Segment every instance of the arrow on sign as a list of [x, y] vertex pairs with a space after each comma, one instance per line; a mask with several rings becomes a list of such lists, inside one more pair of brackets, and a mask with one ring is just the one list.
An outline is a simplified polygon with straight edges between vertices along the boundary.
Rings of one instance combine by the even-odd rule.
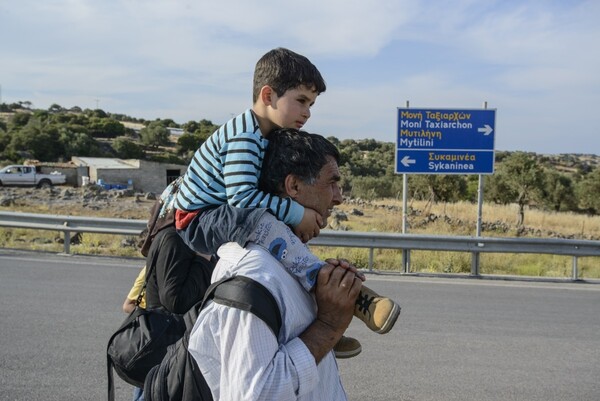
[[407, 155], [402, 158], [401, 162], [405, 167], [409, 167], [411, 163], [412, 164], [415, 164], [416, 162], [416, 160], [412, 159]]
[[484, 127], [478, 128], [478, 132], [484, 133], [485, 136], [489, 135], [494, 130], [487, 124], [485, 124]]

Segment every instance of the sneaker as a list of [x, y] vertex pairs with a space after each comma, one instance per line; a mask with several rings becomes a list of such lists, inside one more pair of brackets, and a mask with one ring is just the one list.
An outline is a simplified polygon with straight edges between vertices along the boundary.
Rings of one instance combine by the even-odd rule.
[[363, 285], [355, 305], [354, 315], [364, 322], [373, 331], [380, 334], [385, 334], [391, 330], [399, 316], [401, 310], [400, 306], [390, 299], [380, 296], [376, 293]]
[[341, 359], [354, 357], [361, 353], [362, 349], [360, 342], [354, 338], [350, 337], [342, 336], [333, 349], [336, 358]]

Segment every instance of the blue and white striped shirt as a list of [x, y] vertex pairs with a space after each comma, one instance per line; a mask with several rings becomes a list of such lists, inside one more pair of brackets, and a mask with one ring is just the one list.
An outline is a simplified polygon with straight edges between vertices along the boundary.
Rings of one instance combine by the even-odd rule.
[[189, 212], [212, 206], [216, 206], [227, 203], [235, 207], [246, 208], [261, 207], [269, 209], [284, 223], [294, 226], [299, 225], [304, 213], [304, 207], [289, 198], [282, 198], [258, 190], [258, 181], [260, 176], [265, 150], [268, 145], [268, 140], [264, 138], [259, 128], [258, 120], [250, 108], [249, 109], [223, 125], [206, 140], [195, 153], [179, 189], [176, 199], [176, 208]]

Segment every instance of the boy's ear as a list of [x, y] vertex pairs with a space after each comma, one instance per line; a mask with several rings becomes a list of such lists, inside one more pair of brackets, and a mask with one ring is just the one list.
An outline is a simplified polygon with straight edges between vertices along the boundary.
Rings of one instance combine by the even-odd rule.
[[273, 98], [273, 90], [270, 86], [266, 85], [261, 88], [260, 93], [260, 98], [263, 104], [268, 106], [272, 104]]

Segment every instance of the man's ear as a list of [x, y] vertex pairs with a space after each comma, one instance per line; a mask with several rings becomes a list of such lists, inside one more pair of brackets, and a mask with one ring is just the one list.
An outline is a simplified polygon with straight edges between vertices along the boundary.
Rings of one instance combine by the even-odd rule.
[[260, 93], [260, 99], [265, 106], [269, 106], [272, 104], [273, 100], [273, 89], [268, 85], [266, 85], [261, 88]]
[[301, 188], [300, 187], [301, 182], [298, 178], [298, 177], [292, 174], [288, 174], [285, 179], [284, 182], [284, 186], [285, 194], [291, 198], [295, 198], [298, 194], [299, 193]]

